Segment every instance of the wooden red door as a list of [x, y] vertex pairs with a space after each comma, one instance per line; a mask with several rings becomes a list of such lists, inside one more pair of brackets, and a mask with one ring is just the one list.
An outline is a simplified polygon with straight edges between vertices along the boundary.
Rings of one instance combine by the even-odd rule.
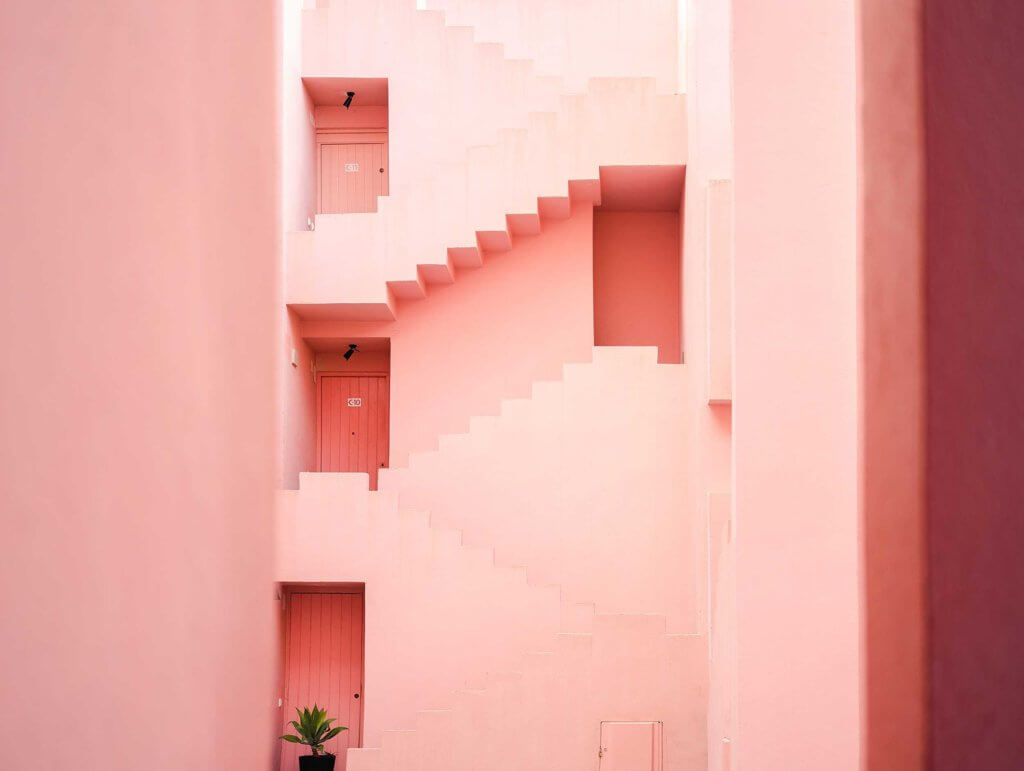
[[[291, 592], [285, 595], [284, 693], [282, 708], [282, 733], [295, 733], [289, 722], [298, 719], [294, 710], [317, 705], [328, 710], [328, 717], [336, 719], [332, 727], [343, 725], [349, 728], [325, 744], [325, 750], [337, 754], [336, 771], [345, 771], [347, 747], [358, 747], [361, 743], [363, 648], [363, 595], [355, 593], [313, 593]], [[306, 746], [282, 742], [280, 771], [298, 771], [298, 756], [310, 753]]]
[[389, 413], [387, 377], [380, 375], [361, 376], [321, 374], [319, 378], [318, 435], [318, 470], [324, 472], [367, 472], [370, 476], [370, 489], [377, 490], [377, 471], [388, 464]]
[[320, 180], [319, 209], [320, 213], [377, 212], [377, 197], [386, 193], [385, 145], [381, 143], [326, 144], [320, 144]]

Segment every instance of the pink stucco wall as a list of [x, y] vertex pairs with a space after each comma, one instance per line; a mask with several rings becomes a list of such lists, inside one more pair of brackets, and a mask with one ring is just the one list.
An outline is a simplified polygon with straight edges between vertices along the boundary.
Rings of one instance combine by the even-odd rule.
[[[709, 227], [710, 186], [720, 186], [732, 176], [731, 51], [730, 0], [704, 0], [689, 3], [687, 31], [688, 145], [692, 148], [686, 174], [686, 192], [683, 204], [682, 317], [683, 352], [689, 387], [682, 393], [687, 402], [689, 434], [687, 457], [681, 475], [686, 480], [687, 506], [701, 513], [706, 529], [708, 588], [704, 606], [704, 627], [709, 637], [708, 747], [708, 770], [719, 771], [730, 769], [736, 741], [735, 724], [736, 695], [735, 676], [735, 530], [732, 519], [731, 405], [725, 398], [710, 406], [707, 374], [715, 354], [728, 356], [717, 364], [732, 364], [731, 312], [716, 317], [710, 314], [711, 264], [731, 266], [732, 256], [728, 241], [716, 241]], [[727, 297], [732, 295], [731, 280], [727, 287]], [[732, 386], [731, 372], [728, 378], [728, 394]]]
[[735, 137], [734, 408], [734, 473], [738, 649], [738, 767], [771, 770], [824, 769], [851, 771], [860, 767], [860, 627], [857, 501], [856, 172], [854, 8], [841, 0], [798, 0], [782, 5], [753, 0], [733, 0], [733, 94]]
[[[280, 378], [278, 415], [281, 472], [280, 486], [289, 489], [297, 488], [299, 472], [315, 469], [316, 457], [316, 385], [314, 377], [315, 353], [301, 335], [301, 321], [294, 313], [285, 309], [285, 328], [278, 352], [277, 367]], [[295, 351], [296, 363], [292, 365], [292, 351]]]
[[659, 362], [672, 363], [681, 361], [680, 333], [681, 252], [679, 212], [604, 211], [597, 209], [594, 214], [593, 278], [594, 282], [594, 341], [596, 345], [653, 345], [659, 347]]
[[[10, 112], [0, 127], [1, 198], [0, 320], [9, 334], [0, 375], [0, 506], [3, 522], [0, 730], [4, 768], [159, 769], [264, 769], [270, 750], [272, 552], [271, 548], [273, 275], [277, 214], [275, 201], [274, 16], [270, 6], [227, 0], [95, 5], [59, 0], [45, 5], [6, 2], [0, 10], [0, 96]], [[228, 715], [247, 737], [226, 743], [216, 716]]]
[[[278, 115], [281, 149], [277, 179], [279, 191], [278, 201], [281, 227], [286, 231], [305, 231], [316, 212], [316, 149], [314, 119], [315, 105], [302, 80], [302, 21], [304, 0], [285, 0], [281, 5], [277, 53], [279, 70]], [[279, 258], [278, 298], [275, 304], [278, 322], [275, 373], [279, 399], [275, 415], [275, 427], [278, 438], [277, 469], [276, 478], [280, 487], [293, 488], [298, 485], [298, 473], [311, 467], [315, 447], [314, 414], [315, 396], [310, 365], [313, 354], [298, 332], [296, 316], [285, 308], [284, 260]], [[298, 358], [297, 367], [290, 364], [293, 348]]]
[[1020, 718], [1024, 711], [1024, 664], [1019, 651], [1024, 626], [1018, 601], [1024, 588], [1024, 564], [1019, 553], [1024, 534], [1021, 506], [1024, 487], [1019, 461], [1024, 444], [1024, 390], [1021, 386], [1021, 352], [1024, 348], [1021, 302], [1024, 268], [1021, 260], [1024, 157], [1019, 150], [1024, 104], [1020, 98], [1020, 54], [1015, 43], [1024, 33], [1024, 5], [1001, 2], [959, 3], [933, 0], [924, 3], [927, 266], [928, 477], [927, 481], [930, 639], [931, 763], [939, 771], [963, 768], [1017, 768], [1024, 757]]

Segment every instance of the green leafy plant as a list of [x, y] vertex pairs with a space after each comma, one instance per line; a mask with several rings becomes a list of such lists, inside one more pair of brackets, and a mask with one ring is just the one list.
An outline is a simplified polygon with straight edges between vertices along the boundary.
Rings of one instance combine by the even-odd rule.
[[310, 746], [313, 756], [319, 756], [324, 751], [324, 743], [348, 729], [344, 726], [330, 727], [330, 725], [335, 719], [326, 717], [327, 713], [314, 704], [312, 711], [307, 707], [300, 710], [296, 708], [299, 719], [298, 721], [291, 721], [291, 726], [295, 729], [297, 734], [286, 734], [279, 737], [288, 742]]

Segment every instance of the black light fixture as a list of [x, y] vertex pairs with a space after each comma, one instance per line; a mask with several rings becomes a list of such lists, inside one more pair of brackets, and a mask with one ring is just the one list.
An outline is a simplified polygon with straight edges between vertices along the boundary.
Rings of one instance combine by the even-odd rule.
[[358, 352], [357, 344], [349, 344], [348, 351], [344, 352], [343, 357], [346, 361], [351, 359], [354, 354]]
[[349, 109], [352, 103], [355, 93], [354, 91], [347, 91], [347, 97], [343, 103], [343, 106], [347, 109]]

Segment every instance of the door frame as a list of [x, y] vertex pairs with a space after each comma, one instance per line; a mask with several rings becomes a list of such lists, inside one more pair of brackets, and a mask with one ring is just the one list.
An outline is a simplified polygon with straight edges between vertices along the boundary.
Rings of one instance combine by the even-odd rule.
[[[359, 676], [359, 728], [356, 740], [351, 746], [357, 748], [363, 748], [363, 728], [365, 717], [365, 707], [366, 622], [367, 614], [365, 583], [333, 583], [313, 584], [289, 583], [279, 585], [278, 596], [280, 603], [280, 676], [279, 683], [281, 704], [279, 708], [280, 725], [287, 727], [283, 710], [288, 684], [288, 669], [290, 637], [288, 633], [288, 622], [292, 596], [296, 594], [348, 594], [362, 596], [362, 609], [361, 668]], [[278, 757], [275, 768], [279, 768], [281, 762]]]
[[316, 389], [316, 457], [315, 468], [316, 472], [322, 472], [322, 441], [323, 437], [322, 412], [322, 398], [323, 378], [344, 377], [379, 377], [384, 379], [385, 401], [385, 407], [387, 419], [387, 430], [383, 438], [385, 451], [385, 464], [383, 468], [387, 468], [390, 461], [390, 375], [387, 371], [375, 370], [351, 371], [346, 370], [342, 372], [330, 372], [318, 371]]
[[316, 206], [318, 215], [324, 213], [322, 209], [322, 147], [328, 145], [383, 144], [383, 164], [384, 170], [381, 195], [389, 195], [389, 175], [390, 171], [389, 158], [388, 129], [341, 129], [316, 129]]

